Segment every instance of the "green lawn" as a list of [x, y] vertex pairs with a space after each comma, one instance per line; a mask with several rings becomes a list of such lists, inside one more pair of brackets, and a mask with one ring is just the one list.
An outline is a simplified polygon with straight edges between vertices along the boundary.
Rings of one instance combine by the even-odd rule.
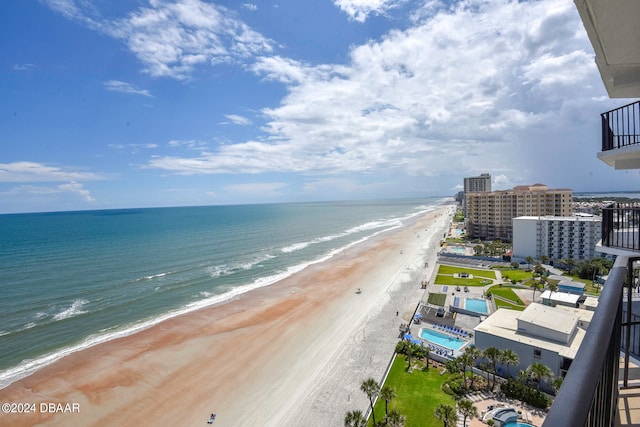
[[489, 280], [481, 277], [467, 278], [454, 278], [453, 276], [437, 274], [435, 281], [435, 284], [439, 285], [462, 286], [485, 286], [491, 283]]
[[475, 277], [481, 277], [493, 279], [497, 279], [496, 278], [495, 272], [491, 270], [487, 270], [467, 268], [457, 267], [445, 265], [440, 265], [438, 270], [438, 274], [447, 274], [451, 275], [459, 273], [464, 272], [471, 274]]
[[508, 280], [524, 281], [533, 277], [533, 272], [528, 272], [523, 270], [512, 269], [508, 270], [502, 270], [502, 276], [505, 281]]
[[[438, 426], [443, 423], [433, 416], [439, 404], [446, 404], [456, 407], [456, 401], [441, 390], [441, 385], [448, 380], [450, 374], [446, 373], [441, 376], [438, 368], [430, 367], [428, 371], [417, 369], [410, 373], [405, 372], [406, 360], [404, 356], [397, 355], [385, 384], [395, 389], [397, 397], [389, 402], [389, 409], [396, 409], [406, 417], [406, 427]], [[376, 422], [382, 420], [385, 414], [385, 401], [379, 399], [375, 406]], [[372, 426], [372, 418], [367, 425]]]
[[430, 293], [428, 297], [428, 303], [431, 304], [440, 306], [444, 306], [446, 300], [447, 294], [437, 293]]
[[[511, 288], [507, 286], [502, 286], [496, 285], [489, 288], [487, 292], [491, 292], [492, 294], [509, 300], [516, 304], [516, 308], [518, 306], [525, 307], [524, 304]], [[512, 304], [496, 299], [495, 301], [498, 308], [502, 307], [513, 308]]]

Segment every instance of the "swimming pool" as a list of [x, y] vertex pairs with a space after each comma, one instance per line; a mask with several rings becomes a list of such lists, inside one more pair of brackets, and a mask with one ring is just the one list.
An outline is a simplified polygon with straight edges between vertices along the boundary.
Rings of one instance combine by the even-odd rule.
[[504, 424], [503, 427], [536, 427], [531, 424], [520, 422], [511, 422]]
[[420, 337], [434, 344], [453, 350], [458, 350], [468, 342], [427, 328], [423, 328], [420, 332]]
[[488, 314], [488, 308], [487, 301], [483, 299], [466, 298], [465, 303], [465, 309], [475, 312], [479, 313]]
[[465, 253], [465, 248], [461, 247], [449, 247], [448, 250], [449, 252], [457, 254], [464, 255]]

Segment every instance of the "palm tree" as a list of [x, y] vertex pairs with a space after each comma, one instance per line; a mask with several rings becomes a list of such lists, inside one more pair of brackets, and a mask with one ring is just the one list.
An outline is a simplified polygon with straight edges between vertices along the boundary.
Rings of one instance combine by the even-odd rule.
[[411, 359], [415, 353], [415, 349], [413, 343], [409, 342], [406, 348], [407, 367], [406, 370], [407, 372], [411, 372]]
[[525, 260], [528, 264], [528, 269], [531, 270], [531, 264], [535, 261], [533, 257], [531, 256], [527, 256], [525, 259]]
[[541, 282], [537, 280], [533, 280], [531, 286], [533, 290], [532, 302], [533, 301], [535, 301], [535, 294], [536, 290], [541, 288], [543, 286]]
[[555, 377], [552, 381], [552, 388], [553, 388], [555, 393], [557, 394], [563, 382], [563, 378], [561, 377]]
[[489, 390], [493, 390], [495, 383], [495, 377], [497, 370], [497, 364], [499, 360], [501, 353], [500, 349], [493, 347], [489, 347], [484, 350], [483, 355], [489, 362], [490, 369], [492, 374], [492, 382]]
[[[482, 351], [477, 348], [478, 347], [472, 346], [467, 346], [465, 349], [463, 354], [468, 354], [471, 358], [473, 360], [472, 367], [476, 365], [478, 359], [482, 357]], [[471, 370], [471, 380], [470, 387], [473, 388], [474, 384], [474, 380], [475, 376], [473, 370]]]
[[406, 417], [397, 410], [393, 409], [385, 416], [385, 427], [405, 427]]
[[435, 417], [442, 421], [444, 427], [451, 427], [455, 426], [458, 418], [456, 410], [453, 406], [445, 404], [440, 404], [435, 411]]
[[397, 396], [395, 390], [389, 386], [387, 385], [386, 385], [381, 388], [379, 395], [385, 402], [385, 415], [388, 415], [388, 403]]
[[475, 360], [471, 355], [469, 352], [465, 352], [459, 356], [456, 360], [457, 360], [459, 366], [463, 373], [463, 377], [465, 389], [467, 388], [466, 373], [466, 371], [467, 367], [471, 366], [471, 367], [475, 365]]
[[373, 423], [374, 425], [376, 424], [375, 417], [374, 409], [373, 407], [375, 398], [377, 397], [380, 391], [380, 388], [376, 380], [370, 377], [370, 378], [364, 381], [361, 385], [361, 389], [367, 396], [370, 402], [370, 405]]
[[507, 367], [507, 377], [510, 377], [510, 366], [517, 366], [519, 363], [519, 357], [513, 350], [509, 349], [504, 349], [501, 353], [499, 361]]
[[344, 427], [366, 427], [366, 420], [363, 415], [361, 411], [357, 410], [348, 412], [345, 416], [344, 423]]
[[458, 402], [458, 411], [464, 416], [463, 422], [463, 426], [467, 427], [466, 424], [467, 418], [472, 419], [478, 416], [478, 412], [476, 407], [474, 406], [472, 401], [467, 399], [463, 399]]
[[543, 364], [538, 362], [535, 362], [527, 368], [526, 372], [530, 378], [536, 382], [537, 388], [536, 386], [537, 391], [540, 391], [540, 386], [543, 381], [547, 381], [553, 377], [553, 373], [550, 368]]
[[425, 359], [426, 363], [425, 370], [427, 370], [429, 369], [430, 351], [429, 347], [427, 346], [428, 347], [424, 347], [425, 353]]

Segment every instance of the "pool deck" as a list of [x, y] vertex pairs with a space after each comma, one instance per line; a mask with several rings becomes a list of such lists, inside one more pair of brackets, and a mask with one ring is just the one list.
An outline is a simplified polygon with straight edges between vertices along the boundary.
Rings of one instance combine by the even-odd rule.
[[[482, 421], [483, 416], [489, 411], [489, 407], [498, 408], [511, 408], [522, 412], [522, 417], [519, 421], [528, 423], [538, 427], [542, 425], [546, 415], [545, 412], [527, 405], [524, 405], [519, 401], [511, 399], [498, 399], [491, 394], [483, 393], [473, 395], [467, 398], [473, 401], [475, 407], [477, 408], [479, 417], [471, 420], [467, 420], [467, 427], [487, 427], [486, 423]], [[461, 417], [455, 426], [462, 427], [462, 421]]]

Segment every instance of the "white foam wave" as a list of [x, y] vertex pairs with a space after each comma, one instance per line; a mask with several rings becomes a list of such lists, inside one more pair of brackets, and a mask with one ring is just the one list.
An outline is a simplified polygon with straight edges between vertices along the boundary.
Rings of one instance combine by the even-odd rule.
[[330, 241], [353, 234], [382, 228], [386, 228], [398, 226], [402, 224], [402, 219], [397, 218], [386, 220], [378, 220], [365, 223], [348, 229], [340, 233], [315, 238], [309, 241], [296, 243], [282, 248], [281, 251], [285, 253], [289, 253], [303, 249], [311, 245]]
[[89, 302], [83, 299], [79, 299], [74, 301], [71, 306], [53, 316], [53, 320], [61, 320], [76, 316], [82, 314], [87, 312], [81, 308]]
[[225, 264], [214, 266], [210, 266], [206, 268], [207, 273], [213, 278], [215, 278], [229, 274], [231, 274], [239, 270], [249, 270], [255, 266], [269, 259], [276, 258], [276, 256], [268, 254], [262, 254], [252, 261], [238, 262], [232, 265]]
[[296, 251], [301, 250], [307, 247], [314, 242], [312, 241], [308, 241], [310, 242], [304, 242], [293, 244], [289, 246], [282, 248], [281, 251], [285, 253], [290, 253]]

